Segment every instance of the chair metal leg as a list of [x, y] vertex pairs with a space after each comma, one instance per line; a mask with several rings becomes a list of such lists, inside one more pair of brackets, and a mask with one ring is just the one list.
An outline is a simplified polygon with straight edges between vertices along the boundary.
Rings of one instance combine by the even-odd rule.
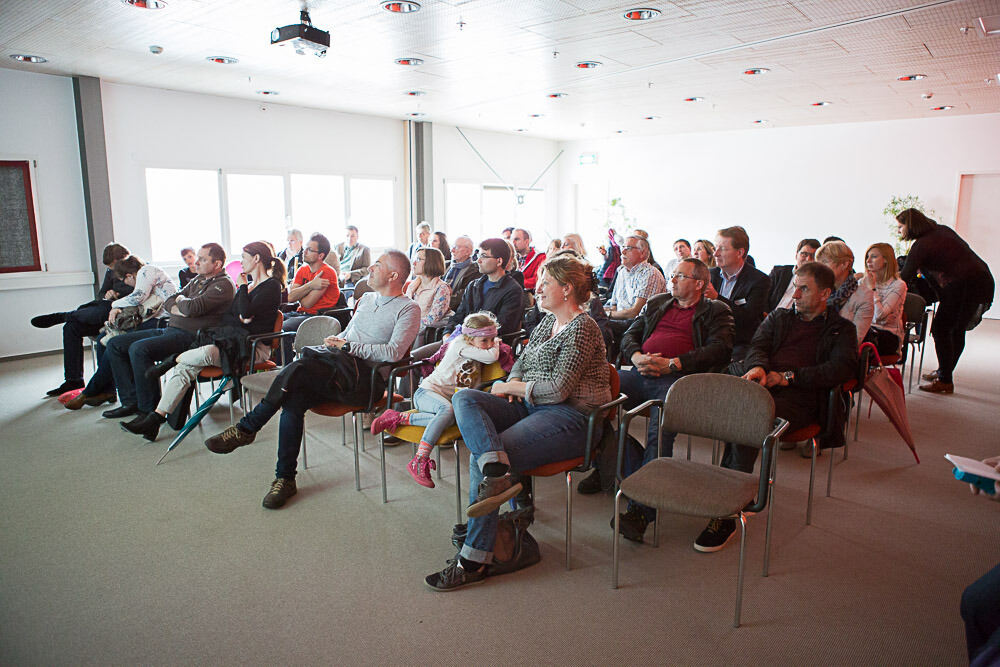
[[572, 505], [573, 495], [571, 492], [572, 479], [571, 481], [571, 471], [567, 471], [565, 475], [566, 481], [566, 570], [571, 570], [571, 555], [572, 533]]
[[811, 525], [811, 520], [813, 496], [814, 482], [818, 444], [816, 438], [811, 439], [811, 457], [810, 474], [807, 507], [806, 525]]
[[382, 432], [379, 439], [380, 447], [381, 484], [382, 490], [382, 499], [383, 505], [387, 503], [386, 467], [385, 462], [385, 453], [384, 432]]
[[687, 438], [687, 460], [691, 460], [692, 439], [692, 435], [688, 435]]
[[455, 480], [456, 494], [457, 523], [463, 523], [462, 501], [461, 478], [461, 459], [459, 453], [459, 447], [458, 440], [453, 442], [453, 447], [456, 458], [456, 482]]
[[347, 446], [346, 429], [347, 415], [345, 414], [342, 418], [342, 446]]
[[746, 532], [746, 519], [742, 511], [738, 515], [741, 530], [740, 551], [738, 573], [737, 592], [735, 613], [734, 620], [734, 628], [740, 627], [742, 598], [742, 593], [744, 574], [744, 566], [746, 541], [747, 537]]
[[834, 451], [831, 449], [829, 452], [829, 458], [828, 481], [827, 486], [826, 497], [831, 497], [831, 492], [832, 478], [834, 459]]
[[769, 556], [772, 532], [775, 486], [777, 458], [777, 451], [772, 458], [771, 468], [769, 473], [768, 486], [768, 512], [766, 528], [765, 546], [762, 576], [766, 578], [769, 574]]
[[619, 555], [620, 545], [620, 509], [622, 494], [620, 488], [615, 497], [613, 540], [613, 554], [612, 577], [612, 588], [617, 590], [618, 586]]
[[658, 549], [659, 529], [659, 523], [660, 513], [659, 509], [655, 509], [654, 519], [653, 526], [653, 547]]
[[859, 430], [861, 415], [862, 394], [859, 390], [857, 397], [857, 407], [855, 421], [855, 426], [854, 441], [858, 441], [859, 434]]
[[308, 469], [307, 444], [307, 431], [305, 427], [305, 421], [304, 419], [303, 430], [303, 435], [302, 444], [301, 448], [302, 452], [304, 469]]
[[358, 432], [358, 422], [356, 413], [351, 413], [352, 422], [352, 426], [354, 433], [354, 465], [355, 471], [356, 491], [361, 491], [360, 482], [359, 453]]
[[442, 455], [440, 446], [435, 446], [437, 457], [437, 467], [436, 465], [438, 481], [443, 478], [442, 473]]

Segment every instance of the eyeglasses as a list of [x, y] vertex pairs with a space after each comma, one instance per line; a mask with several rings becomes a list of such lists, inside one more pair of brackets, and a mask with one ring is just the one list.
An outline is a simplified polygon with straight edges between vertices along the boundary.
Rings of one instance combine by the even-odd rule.
[[670, 281], [675, 279], [680, 280], [687, 279], [694, 280], [698, 279], [693, 276], [687, 275], [680, 273], [672, 273], [669, 277]]
[[637, 246], [624, 246], [623, 245], [622, 250], [637, 250], [640, 248]]
[[491, 256], [490, 255], [480, 254], [478, 259], [499, 259], [499, 258]]
[[306, 252], [320, 253], [319, 252], [319, 250], [307, 247], [303, 249], [304, 254]]

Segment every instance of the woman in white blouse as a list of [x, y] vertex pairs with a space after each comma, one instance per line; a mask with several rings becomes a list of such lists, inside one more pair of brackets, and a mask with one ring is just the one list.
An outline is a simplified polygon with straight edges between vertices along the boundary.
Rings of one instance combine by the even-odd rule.
[[420, 334], [427, 326], [442, 320], [448, 312], [451, 290], [448, 284], [441, 279], [445, 271], [444, 255], [436, 248], [421, 248], [417, 252], [413, 262], [413, 272], [415, 277], [406, 288], [405, 295], [420, 305], [421, 313]]
[[864, 341], [874, 316], [874, 304], [871, 289], [862, 288], [853, 271], [854, 254], [846, 244], [840, 241], [831, 241], [822, 245], [816, 252], [815, 259], [831, 268], [835, 275], [835, 289], [827, 301], [828, 306], [834, 307], [843, 318], [853, 322], [857, 330], [858, 344]]
[[867, 340], [875, 344], [880, 356], [900, 354], [904, 325], [903, 311], [907, 294], [907, 286], [899, 277], [898, 266], [893, 247], [886, 243], [875, 243], [866, 250], [865, 263], [866, 270], [863, 276], [863, 288], [871, 291], [874, 304], [874, 314]]

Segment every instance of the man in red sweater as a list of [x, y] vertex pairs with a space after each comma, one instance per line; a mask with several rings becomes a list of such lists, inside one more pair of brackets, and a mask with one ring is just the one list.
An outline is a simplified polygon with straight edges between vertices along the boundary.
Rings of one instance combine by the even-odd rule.
[[522, 228], [517, 228], [512, 232], [511, 241], [515, 248], [518, 260], [518, 270], [524, 275], [524, 290], [533, 291], [536, 285], [538, 270], [546, 259], [546, 254], [537, 252], [531, 244], [532, 238], [530, 232]]

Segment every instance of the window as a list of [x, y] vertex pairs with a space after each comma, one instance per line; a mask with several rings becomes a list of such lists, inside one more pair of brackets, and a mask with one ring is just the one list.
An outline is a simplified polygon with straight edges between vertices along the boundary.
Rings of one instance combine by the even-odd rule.
[[320, 232], [327, 236], [334, 245], [342, 240], [345, 223], [345, 200], [344, 177], [337, 175], [291, 174], [292, 226], [301, 230], [306, 238], [313, 232]]
[[0, 233], [5, 241], [0, 247], [0, 273], [10, 273], [26, 271], [38, 271], [42, 270], [33, 194], [31, 161], [25, 160], [21, 161], [0, 161]]
[[543, 251], [548, 241], [539, 236], [545, 229], [545, 200], [544, 191], [540, 190], [517, 189], [513, 192], [506, 187], [485, 185], [483, 189], [482, 224], [483, 237], [498, 236], [505, 227], [520, 227], [528, 230], [532, 235], [536, 246], [541, 245]]
[[285, 248], [286, 240], [284, 178], [279, 175], [226, 174], [226, 181], [229, 227], [229, 253], [234, 257], [239, 255], [242, 247], [248, 243], [256, 241], [269, 241], [277, 249]]
[[446, 182], [445, 187], [445, 213], [444, 230], [452, 244], [455, 238], [464, 234], [470, 236], [475, 243], [484, 238], [482, 227], [482, 188], [480, 184], [453, 182]]
[[349, 182], [350, 192], [350, 222], [361, 230], [361, 242], [373, 248], [395, 248], [395, 239], [393, 179], [377, 179], [351, 178]]
[[213, 170], [147, 169], [146, 182], [152, 262], [175, 263], [179, 262], [179, 251], [185, 247], [198, 247], [204, 243], [221, 241], [219, 182], [218, 172]]

